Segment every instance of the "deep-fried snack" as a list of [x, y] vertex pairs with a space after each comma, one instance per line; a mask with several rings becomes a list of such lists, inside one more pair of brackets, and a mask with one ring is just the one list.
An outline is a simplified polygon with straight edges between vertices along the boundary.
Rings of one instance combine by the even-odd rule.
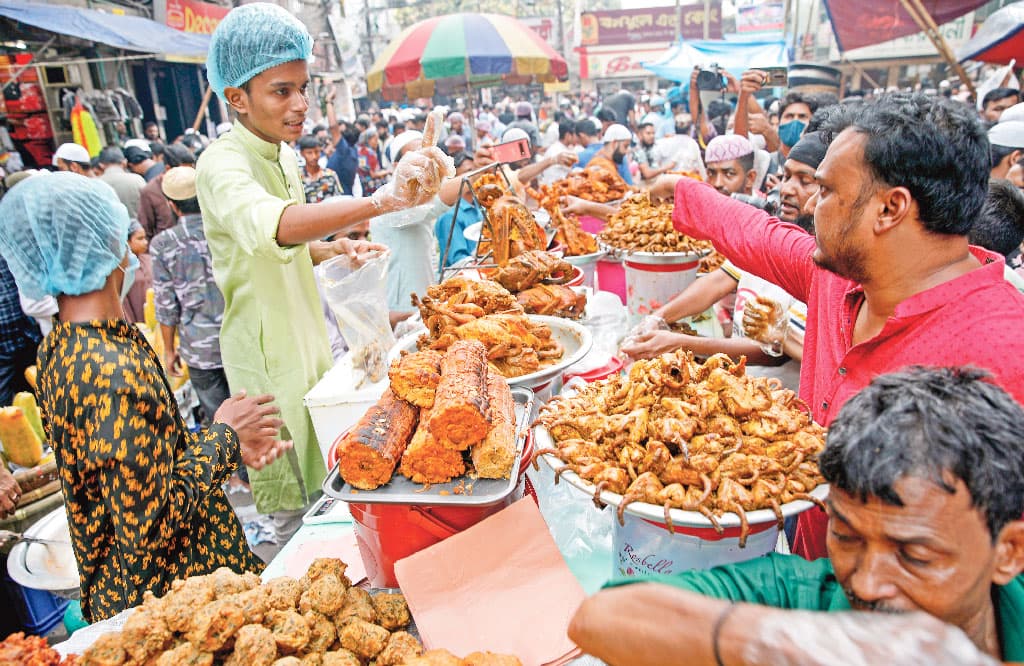
[[311, 631], [307, 622], [300, 614], [293, 610], [282, 611], [274, 610], [268, 613], [265, 619], [265, 624], [271, 631], [279, 651], [285, 654], [291, 654], [299, 651], [306, 647], [311, 637]]
[[385, 646], [376, 659], [377, 666], [398, 666], [407, 662], [407, 660], [421, 655], [423, 651], [420, 641], [406, 631], [396, 631], [389, 637]]
[[225, 648], [234, 637], [237, 632], [245, 623], [245, 615], [241, 608], [228, 600], [216, 600], [200, 608], [192, 610], [192, 621], [187, 636], [188, 640], [204, 651], [214, 652]]
[[521, 661], [516, 657], [512, 655], [499, 654], [486, 651], [482, 652], [474, 652], [466, 656], [462, 661], [463, 666], [522, 666]]
[[60, 654], [49, 646], [44, 638], [37, 636], [26, 636], [22, 631], [8, 635], [0, 644], [0, 664], [7, 665], [46, 666], [58, 666], [61, 662]]
[[355, 488], [366, 490], [373, 490], [389, 482], [416, 427], [419, 412], [417, 408], [396, 396], [389, 387], [378, 402], [367, 411], [354, 428], [345, 434], [338, 446], [339, 473], [346, 482]]
[[465, 466], [461, 451], [443, 445], [430, 433], [429, 422], [430, 409], [421, 409], [419, 423], [410, 443], [403, 455], [399, 470], [401, 474], [416, 483], [430, 484], [447, 482], [465, 473]]
[[554, 284], [560, 284], [571, 280], [573, 273], [573, 266], [559, 257], [542, 249], [526, 251], [513, 258], [496, 270], [492, 278], [513, 293], [524, 290], [546, 280]]
[[303, 616], [310, 628], [310, 639], [303, 651], [310, 653], [322, 653], [330, 649], [337, 637], [337, 631], [334, 624], [331, 619], [320, 613], [313, 611], [303, 612]]
[[408, 626], [411, 621], [410, 611], [404, 595], [400, 593], [381, 593], [372, 597], [372, 602], [377, 614], [377, 623], [390, 631], [394, 631]]
[[360, 659], [353, 653], [344, 649], [339, 649], [323, 653], [321, 666], [362, 666]]
[[598, 249], [596, 238], [591, 234], [582, 229], [579, 219], [575, 214], [565, 215], [561, 208], [561, 200], [564, 195], [564, 187], [558, 183], [553, 185], [542, 185], [539, 190], [528, 189], [528, 193], [539, 202], [542, 207], [549, 213], [551, 220], [551, 225], [556, 231], [555, 240], [565, 246], [565, 256], [577, 256], [595, 253]]
[[317, 579], [301, 594], [298, 606], [300, 612], [304, 613], [312, 611], [328, 616], [333, 616], [343, 607], [346, 588], [334, 574], [327, 573]]
[[509, 478], [518, 448], [518, 444], [515, 434], [515, 424], [514, 403], [511, 391], [505, 378], [494, 372], [488, 372], [487, 389], [489, 408], [489, 416], [492, 426], [485, 439], [471, 449], [471, 458], [478, 477], [492, 479]]
[[272, 666], [302, 666], [302, 661], [298, 657], [292, 656], [287, 656], [278, 659], [273, 662]]
[[83, 666], [121, 666], [127, 663], [129, 657], [123, 645], [120, 633], [101, 634], [92, 645], [83, 653], [81, 662]]
[[304, 655], [301, 658], [301, 662], [303, 666], [323, 666], [323, 653], [317, 652], [312, 652]]
[[190, 578], [187, 582], [175, 580], [172, 584], [172, 590], [166, 595], [163, 607], [163, 615], [168, 626], [173, 632], [182, 633], [189, 631], [192, 618], [197, 610], [214, 600], [214, 592], [212, 587], [207, 584], [206, 576]]
[[544, 250], [549, 242], [545, 233], [521, 199], [511, 194], [506, 194], [491, 202], [485, 209], [487, 223], [483, 225], [477, 249], [477, 257], [484, 257], [490, 255], [497, 266], [504, 266], [510, 259], [530, 250]]
[[430, 432], [441, 444], [457, 450], [464, 450], [473, 444], [482, 440], [488, 432], [486, 379], [487, 371], [487, 350], [481, 342], [474, 340], [459, 340], [449, 347], [441, 362], [441, 379], [436, 391], [434, 405], [430, 412]]
[[588, 297], [583, 293], [578, 293], [566, 285], [552, 284], [538, 284], [518, 293], [516, 297], [526, 313], [551, 316], [556, 316], [576, 319], [584, 315]]
[[354, 619], [361, 619], [367, 622], [375, 623], [377, 619], [377, 614], [370, 595], [366, 590], [356, 587], [350, 587], [345, 594], [345, 601], [341, 611], [333, 618], [339, 631], [348, 622]]
[[434, 649], [423, 653], [419, 656], [408, 659], [404, 662], [404, 666], [461, 666], [462, 660], [447, 650], [443, 649]]
[[245, 624], [261, 624], [267, 611], [270, 610], [270, 605], [268, 591], [265, 586], [260, 586], [232, 595], [225, 597], [225, 599], [230, 601], [241, 609], [245, 617]]
[[713, 245], [708, 241], [696, 240], [675, 230], [672, 220], [673, 203], [652, 204], [649, 193], [643, 192], [632, 196], [622, 204], [619, 211], [614, 214], [599, 235], [600, 240], [610, 246], [626, 251], [659, 253], [668, 252], [701, 253], [711, 250]]
[[294, 610], [304, 589], [299, 581], [290, 577], [285, 576], [272, 579], [263, 585], [266, 589], [268, 604], [269, 608], [279, 610]]
[[125, 648], [132, 658], [140, 662], [144, 662], [152, 655], [157, 655], [167, 648], [173, 639], [173, 634], [167, 625], [163, 617], [155, 615], [142, 609], [138, 609], [128, 617], [121, 631]]
[[337, 558], [316, 558], [310, 565], [306, 572], [299, 580], [303, 588], [308, 588], [311, 583], [324, 575], [329, 573], [334, 575], [347, 589], [352, 584], [345, 573], [348, 567], [346, 563]]
[[563, 356], [564, 348], [553, 336], [551, 329], [547, 325], [533, 322], [522, 314], [495, 314], [482, 316], [447, 330], [434, 341], [421, 338], [418, 344], [424, 343], [435, 349], [447, 349], [457, 340], [475, 340], [481, 342], [487, 350], [487, 359], [490, 365], [507, 378], [518, 377], [538, 370], [543, 363], [553, 363]]
[[251, 580], [246, 578], [226, 567], [220, 567], [213, 572], [208, 576], [209, 582], [213, 587], [215, 596], [218, 599], [250, 589], [254, 586], [250, 584]]
[[[190, 642], [185, 642], [164, 652], [156, 659], [155, 666], [212, 666], [214, 659], [213, 653], [201, 650]], [[246, 662], [254, 666], [260, 666], [259, 662]]]
[[382, 627], [359, 619], [354, 619], [339, 629], [339, 641], [344, 648], [364, 659], [371, 659], [377, 656], [383, 649], [390, 635], [388, 631]]
[[440, 380], [440, 366], [442, 355], [434, 350], [424, 350], [403, 355], [392, 363], [388, 373], [391, 387], [398, 397], [420, 408], [429, 408], [433, 406], [435, 390]]

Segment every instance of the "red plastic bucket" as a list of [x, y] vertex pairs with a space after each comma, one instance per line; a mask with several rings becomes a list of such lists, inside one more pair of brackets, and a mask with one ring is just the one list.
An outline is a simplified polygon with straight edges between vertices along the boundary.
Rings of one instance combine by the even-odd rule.
[[489, 505], [462, 506], [444, 505], [368, 504], [350, 503], [349, 507], [359, 550], [372, 588], [398, 588], [394, 571], [394, 563], [470, 527], [517, 501], [527, 493], [535, 497], [528, 486], [525, 473], [528, 468], [533, 449], [532, 430], [527, 436], [518, 473], [518, 483], [510, 494]]
[[607, 363], [601, 366], [582, 373], [567, 372], [563, 375], [563, 379], [566, 383], [573, 378], [578, 377], [589, 383], [609, 378], [617, 374], [622, 370], [624, 363], [618, 356], [612, 356]]

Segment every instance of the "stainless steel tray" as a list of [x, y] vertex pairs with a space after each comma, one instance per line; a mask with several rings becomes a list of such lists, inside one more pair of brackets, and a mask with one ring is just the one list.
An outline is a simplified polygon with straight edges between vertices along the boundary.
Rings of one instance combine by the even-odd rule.
[[[517, 454], [508, 479], [489, 479], [473, 478], [467, 474], [446, 483], [427, 486], [415, 483], [398, 473], [397, 469], [390, 482], [372, 491], [354, 489], [340, 477], [337, 464], [329, 473], [322, 486], [323, 491], [326, 495], [351, 503], [378, 503], [420, 505], [446, 505], [475, 506], [492, 504], [501, 500], [511, 493], [517, 485], [526, 439], [535, 416], [534, 391], [523, 387], [512, 387], [516, 424]], [[468, 489], [471, 485], [471, 491], [455, 494], [456, 488]]]

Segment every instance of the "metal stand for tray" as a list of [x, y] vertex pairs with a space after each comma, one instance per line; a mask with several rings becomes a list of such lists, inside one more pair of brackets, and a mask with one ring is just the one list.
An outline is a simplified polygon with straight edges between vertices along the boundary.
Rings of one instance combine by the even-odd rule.
[[474, 254], [470, 261], [454, 266], [447, 266], [452, 241], [457, 224], [460, 207], [464, 200], [464, 194], [468, 189], [476, 206], [480, 209], [482, 214], [480, 239], [484, 237], [484, 229], [488, 229], [491, 239], [495, 238], [494, 230], [488, 212], [480, 203], [472, 180], [487, 172], [499, 174], [504, 180], [508, 190], [512, 191], [512, 185], [500, 162], [496, 162], [465, 174], [461, 178], [460, 186], [457, 199], [454, 207], [451, 225], [448, 230], [444, 252], [439, 273], [439, 281], [443, 281], [448, 275], [470, 268], [494, 268], [498, 265], [493, 262], [493, 248], [482, 257], [479, 252], [480, 244], [478, 240]]

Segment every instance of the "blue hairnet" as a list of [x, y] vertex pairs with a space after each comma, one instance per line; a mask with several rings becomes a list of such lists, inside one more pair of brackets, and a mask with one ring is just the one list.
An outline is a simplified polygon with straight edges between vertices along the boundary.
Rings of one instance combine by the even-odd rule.
[[126, 255], [129, 223], [128, 212], [111, 187], [104, 182], [68, 172], [60, 172], [50, 176], [29, 178], [8, 192], [0, 202], [0, 252], [6, 260], [19, 288], [27, 297], [36, 299], [60, 294], [79, 295], [99, 290]]
[[252, 3], [232, 9], [215, 29], [210, 44], [207, 59], [207, 78], [217, 95], [225, 102], [224, 89], [228, 87], [240, 87], [257, 75], [273, 67], [296, 60], [310, 60], [313, 41], [304, 25], [280, 6], [267, 3]]

